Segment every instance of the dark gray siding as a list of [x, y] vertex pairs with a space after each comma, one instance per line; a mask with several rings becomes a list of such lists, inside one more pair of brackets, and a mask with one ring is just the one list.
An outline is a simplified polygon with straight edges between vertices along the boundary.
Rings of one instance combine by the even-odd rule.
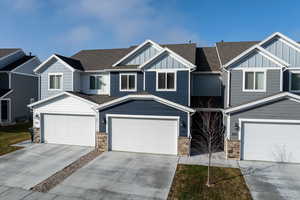
[[[130, 92], [120, 91], [120, 87], [119, 82], [120, 73], [118, 72], [111, 72], [110, 75], [110, 88], [111, 92], [110, 95], [113, 96], [124, 96], [129, 94], [133, 94], [136, 92]], [[137, 73], [137, 92], [139, 92], [143, 91], [143, 73], [141, 72], [127, 72], [130, 73]], [[128, 73], [126, 72], [121, 72], [121, 74], [124, 73]]]
[[230, 88], [231, 86], [230, 95], [230, 105], [233, 106], [238, 105], [259, 99], [280, 92], [280, 75], [281, 71], [279, 70], [267, 70], [266, 79], [267, 79], [266, 86], [266, 92], [243, 92], [243, 71], [241, 70], [235, 70], [231, 71], [231, 83]]
[[30, 117], [30, 111], [27, 105], [30, 104], [30, 98], [34, 98], [36, 102], [38, 99], [38, 77], [21, 75], [19, 74], [11, 74], [11, 82], [12, 80], [11, 86], [13, 90], [13, 92], [6, 97], [4, 98], [10, 98], [11, 100], [11, 116], [12, 121], [14, 121], [18, 118], [22, 117]]
[[156, 91], [156, 72], [152, 72], [146, 71], [145, 73], [146, 81], [145, 79], [146, 88], [145, 86], [146, 91], [152, 94], [169, 100], [183, 105], [188, 106], [188, 102], [189, 96], [188, 98], [189, 92], [189, 71], [177, 71], [177, 90], [175, 91]]
[[0, 73], [0, 89], [9, 89], [9, 77], [8, 73]]
[[33, 58], [20, 66], [13, 71], [16, 72], [24, 73], [29, 74], [34, 74], [32, 75], [36, 74], [32, 71], [41, 64], [40, 60], [36, 57], [35, 57]]
[[180, 136], [187, 136], [188, 134], [188, 120], [189, 114], [185, 112], [178, 110], [155, 101], [145, 100], [133, 100], [108, 108], [104, 110], [100, 111], [100, 131], [106, 132], [106, 124], [102, 122], [106, 120], [103, 119], [106, 119], [106, 114], [113, 114], [134, 115], [148, 115], [169, 116], [179, 116], [180, 118], [180, 125]]
[[192, 73], [192, 82], [191, 89], [192, 87], [191, 95], [194, 96], [221, 96], [221, 78], [219, 74], [200, 74]]
[[231, 136], [233, 139], [237, 139], [237, 132], [234, 128], [235, 124], [239, 122], [239, 118], [256, 119], [274, 119], [295, 120], [300, 120], [300, 105], [299, 103], [289, 99], [285, 99], [254, 108], [236, 113], [232, 114], [230, 118]]
[[226, 71], [222, 72], [222, 90], [221, 88], [222, 94], [222, 98], [224, 102], [224, 108], [228, 107], [227, 106], [227, 99], [228, 91], [227, 91], [229, 86], [227, 86], [228, 77], [230, 72], [224, 72]]

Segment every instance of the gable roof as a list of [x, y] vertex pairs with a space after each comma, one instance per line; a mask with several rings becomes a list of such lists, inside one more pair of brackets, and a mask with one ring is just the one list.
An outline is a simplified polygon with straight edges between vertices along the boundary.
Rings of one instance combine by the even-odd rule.
[[24, 56], [19, 59], [7, 65], [0, 69], [0, 71], [11, 71], [23, 64], [35, 57], [36, 56]]
[[2, 58], [7, 56], [17, 51], [22, 50], [19, 48], [0, 48], [0, 59], [2, 59]]
[[66, 63], [75, 69], [82, 71], [84, 70], [82, 66], [80, 61], [73, 58], [67, 57], [57, 54], [54, 54]]
[[221, 68], [217, 53], [216, 48], [217, 47], [202, 47], [196, 49], [196, 65], [197, 67], [195, 71], [200, 71], [198, 72], [205, 71], [211, 72], [216, 71], [220, 71]]
[[264, 97], [264, 98], [253, 101], [237, 106], [229, 108], [225, 110], [224, 109], [224, 113], [232, 113], [247, 109], [248, 109], [262, 105], [263, 105], [267, 103], [271, 102], [285, 98], [291, 98], [299, 101], [300, 100], [300, 96], [289, 92], [280, 92], [282, 93], [275, 94], [268, 97]]

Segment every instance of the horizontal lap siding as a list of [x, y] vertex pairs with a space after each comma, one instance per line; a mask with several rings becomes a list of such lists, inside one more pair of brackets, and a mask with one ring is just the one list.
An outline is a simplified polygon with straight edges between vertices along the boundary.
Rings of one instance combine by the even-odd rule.
[[[130, 94], [134, 94], [134, 93], [143, 91], [143, 73], [141, 72], [123, 72], [121, 73], [117, 72], [111, 72], [110, 75], [110, 95], [113, 96], [124, 96]], [[120, 91], [120, 81], [119, 83], [120, 78], [120, 74], [122, 74], [122, 73], [128, 73], [137, 74], [137, 90], [136, 92], [132, 92]]]
[[[60, 93], [63, 91], [73, 91], [72, 73], [71, 69], [70, 69], [60, 62], [56, 60], [52, 60], [49, 65], [50, 66], [45, 67], [45, 69], [41, 74], [41, 99], [44, 99], [49, 97]], [[49, 86], [48, 85], [48, 74], [51, 73], [63, 73], [63, 82], [62, 91], [52, 91], [48, 90]]]
[[152, 116], [150, 115], [163, 116], [179, 116], [183, 126], [180, 126], [180, 136], [187, 136], [188, 134], [188, 113], [178, 110], [152, 100], [134, 100], [132, 101], [126, 102], [106, 109], [101, 111], [100, 112], [100, 131], [106, 132], [106, 124], [102, 122], [104, 122], [107, 114], [111, 114], [132, 115], [147, 115]]
[[231, 133], [233, 138], [237, 138], [237, 131], [234, 130], [234, 125], [239, 123], [239, 118], [258, 119], [274, 119], [295, 120], [300, 120], [300, 108], [299, 103], [288, 99], [283, 99], [285, 100], [280, 100], [276, 102], [270, 103], [266, 105], [255, 108], [249, 110], [236, 113], [232, 114], [231, 117]]
[[230, 88], [231, 86], [230, 97], [230, 102], [231, 106], [235, 106], [238, 105], [252, 101], [275, 94], [279, 92], [280, 92], [280, 75], [281, 71], [279, 70], [267, 70], [266, 79], [267, 79], [266, 84], [266, 92], [243, 92], [243, 71], [241, 70], [234, 70], [232, 71], [231, 72], [231, 83]]

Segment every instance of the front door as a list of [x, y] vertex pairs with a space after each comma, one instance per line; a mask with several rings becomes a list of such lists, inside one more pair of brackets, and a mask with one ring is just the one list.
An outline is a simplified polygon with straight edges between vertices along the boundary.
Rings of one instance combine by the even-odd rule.
[[1, 107], [1, 122], [8, 122], [10, 121], [9, 117], [9, 113], [10, 101], [8, 100], [2, 100], [0, 101]]

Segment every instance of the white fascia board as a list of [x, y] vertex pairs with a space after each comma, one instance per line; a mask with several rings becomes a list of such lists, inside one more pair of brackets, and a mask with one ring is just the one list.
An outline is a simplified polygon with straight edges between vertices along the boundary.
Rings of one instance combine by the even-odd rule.
[[114, 67], [121, 63], [122, 62], [126, 59], [128, 58], [136, 52], [141, 48], [145, 46], [145, 45], [150, 43], [153, 47], [160, 51], [160, 50], [164, 49], [161, 46], [151, 40], [150, 41], [149, 39], [145, 41], [141, 44], [135, 48], [130, 52], [122, 58], [112, 65]]
[[194, 70], [196, 67], [197, 66], [193, 64], [184, 58], [173, 51], [165, 47], [164, 49], [163, 47], [163, 50], [153, 57], [138, 67], [141, 69], [143, 68], [153, 61], [161, 56], [165, 53], [169, 53], [169, 55], [178, 61], [192, 70]]
[[226, 68], [235, 63], [249, 54], [254, 51], [258, 51], [258, 53], [259, 53], [268, 59], [277, 64], [281, 66], [281, 67], [285, 67], [289, 66], [289, 64], [283, 60], [275, 56], [260, 46], [259, 45], [255, 45], [253, 46], [242, 53], [224, 65], [224, 68]]
[[[74, 68], [65, 62], [57, 56], [54, 54], [50, 56], [47, 60], [42, 63], [36, 68], [34, 70], [35, 73], [37, 73], [37, 71], [41, 68], [48, 62], [53, 58], [55, 58], [61, 62], [66, 66], [73, 72], [76, 71]], [[79, 69], [78, 71], [80, 71]]]
[[40, 104], [56, 98], [64, 95], [70, 96], [85, 102], [90, 104], [95, 107], [99, 106], [99, 104], [97, 104], [86, 99], [80, 97], [76, 95], [74, 95], [68, 92], [62, 92], [58, 94], [47, 98], [36, 102], [28, 105], [26, 106], [31, 108], [33, 107]]
[[158, 97], [154, 95], [128, 95], [111, 101], [100, 105], [95, 109], [99, 110], [121, 103], [125, 101], [134, 100], [153, 100], [169, 106], [183, 111], [191, 113], [195, 112], [195, 110], [185, 106], [178, 104], [162, 98]]
[[241, 111], [240, 110], [249, 108], [257, 106], [274, 100], [282, 98], [289, 97], [298, 100], [300, 100], [300, 96], [289, 92], [281, 92], [283, 93], [279, 93], [279, 94], [264, 98], [264, 99], [259, 100], [249, 103], [245, 104], [235, 107], [224, 110], [224, 112], [225, 114], [230, 113], [237, 111]]

